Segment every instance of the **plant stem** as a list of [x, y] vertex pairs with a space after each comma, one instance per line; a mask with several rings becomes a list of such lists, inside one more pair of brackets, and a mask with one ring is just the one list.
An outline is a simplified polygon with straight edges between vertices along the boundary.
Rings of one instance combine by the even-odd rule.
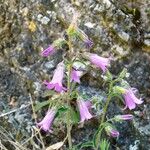
[[[109, 90], [108, 97], [106, 101], [106, 103], [103, 109], [103, 113], [99, 127], [99, 129], [100, 129], [104, 122], [105, 120], [106, 113], [111, 99], [112, 98], [111, 95], [114, 82], [117, 82], [115, 80], [111, 82], [109, 86]], [[99, 141], [101, 137], [101, 133], [103, 131], [99, 130], [102, 131], [100, 132], [98, 132], [96, 139], [96, 150], [98, 150], [99, 146]]]
[[109, 95], [106, 101], [106, 104], [103, 110], [103, 114], [101, 119], [101, 123], [99, 124], [103, 124], [104, 122], [106, 113], [111, 99], [111, 96]]
[[68, 66], [68, 73], [67, 88], [67, 105], [69, 109], [67, 112], [67, 135], [69, 147], [69, 150], [73, 149], [72, 148], [71, 132], [71, 128], [70, 115], [70, 100], [71, 86], [71, 77], [72, 63], [73, 63], [72, 60], [71, 56], [72, 50], [72, 46], [71, 41], [69, 36], [68, 47], [69, 45], [69, 54], [68, 52], [69, 56], [69, 60], [70, 62]]
[[[68, 139], [69, 149], [72, 149], [72, 145], [71, 134], [71, 130], [70, 115], [70, 111], [71, 110], [67, 111], [67, 135]], [[72, 64], [69, 64], [68, 69], [69, 73], [68, 71], [68, 76], [67, 89], [68, 89], [67, 96], [67, 103], [69, 110], [70, 108], [70, 96], [71, 82], [70, 84], [71, 74]]]
[[103, 115], [102, 116], [100, 125], [104, 123], [105, 117], [109, 104], [112, 97], [111, 95], [113, 87], [113, 84], [117, 81], [115, 80], [111, 82], [109, 86], [109, 90], [108, 97], [106, 101], [106, 103], [103, 109]]
[[[111, 96], [109, 95], [106, 101], [106, 104], [103, 110], [103, 114], [101, 119], [101, 123], [100, 123], [99, 127], [100, 129], [103, 124], [105, 119], [105, 117], [107, 110], [108, 107], [111, 99]], [[96, 150], [98, 150], [99, 146], [99, 141], [101, 137], [101, 135], [102, 130], [100, 130], [101, 132], [98, 132], [96, 139]]]

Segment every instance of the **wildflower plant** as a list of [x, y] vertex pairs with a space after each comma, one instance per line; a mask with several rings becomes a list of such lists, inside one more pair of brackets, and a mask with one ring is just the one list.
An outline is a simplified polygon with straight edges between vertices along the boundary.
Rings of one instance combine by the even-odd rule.
[[[52, 77], [51, 81], [43, 81], [45, 88], [49, 91], [48, 94], [50, 97], [50, 99], [37, 105], [36, 108], [41, 109], [44, 105], [49, 105], [47, 113], [43, 120], [36, 125], [40, 130], [44, 130], [46, 132], [51, 131], [53, 122], [55, 122], [55, 118], [62, 114], [63, 120], [66, 125], [67, 130], [66, 139], [68, 139], [68, 150], [81, 149], [85, 147], [91, 147], [96, 150], [103, 149], [109, 149], [110, 144], [103, 133], [113, 138], [119, 138], [120, 132], [115, 128], [114, 123], [116, 122], [120, 122], [134, 119], [132, 114], [123, 114], [124, 109], [122, 109], [122, 113], [110, 118], [107, 114], [108, 107], [113, 98], [119, 98], [122, 105], [125, 105], [125, 109], [129, 109], [130, 110], [135, 109], [137, 105], [141, 104], [143, 101], [135, 95], [137, 91], [135, 88], [131, 88], [129, 84], [123, 79], [126, 75], [127, 71], [125, 68], [116, 78], [110, 73], [109, 68], [111, 65], [112, 58], [110, 56], [106, 57], [100, 56], [98, 54], [90, 52], [94, 43], [90, 39], [78, 26], [77, 21], [79, 16], [74, 15], [73, 19], [67, 30], [66, 29], [67, 38], [60, 38], [56, 40], [46, 49], [41, 52], [42, 57], [50, 57], [56, 50], [63, 48], [63, 45], [67, 45], [69, 48], [62, 57], [64, 59], [57, 65]], [[108, 89], [106, 89], [107, 96], [106, 100], [102, 103], [97, 102], [94, 98], [90, 100], [88, 99], [84, 99], [83, 95], [81, 95], [77, 88], [80, 83], [81, 83], [80, 79], [84, 73], [86, 73], [84, 69], [78, 68], [74, 65], [78, 62], [84, 66], [89, 67], [87, 66], [93, 67], [100, 70], [105, 84], [108, 85]], [[99, 117], [99, 125], [97, 131], [93, 136], [93, 140], [88, 141], [77, 146], [72, 144], [71, 131], [74, 124], [83, 123], [92, 119], [93, 117]], [[92, 111], [92, 106], [94, 106], [94, 103], [99, 103], [99, 105], [102, 105], [102, 112], [97, 116]], [[74, 45], [79, 41], [83, 43], [79, 49], [75, 49]], [[122, 107], [121, 105], [118, 106]]]

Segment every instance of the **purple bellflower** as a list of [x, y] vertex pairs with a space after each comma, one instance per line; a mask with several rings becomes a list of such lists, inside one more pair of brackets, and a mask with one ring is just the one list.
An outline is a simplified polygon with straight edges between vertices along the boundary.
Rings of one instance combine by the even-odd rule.
[[55, 110], [51, 109], [47, 111], [49, 112], [46, 113], [46, 115], [41, 122], [37, 123], [37, 125], [38, 127], [46, 132], [48, 131], [52, 132], [50, 129], [52, 125], [56, 112]]
[[104, 72], [106, 71], [108, 66], [109, 66], [110, 62], [110, 58], [106, 58], [98, 56], [97, 54], [89, 53], [87, 55], [89, 59], [91, 62], [92, 63], [99, 68], [102, 69], [103, 73]]
[[136, 105], [137, 104], [141, 104], [144, 102], [140, 99], [142, 98], [138, 99], [135, 95], [135, 92], [138, 91], [134, 88], [130, 88], [127, 90], [126, 88], [125, 91], [123, 94], [123, 96], [125, 100], [126, 105], [124, 109], [126, 109], [128, 107], [130, 110], [135, 109]]
[[132, 120], [133, 119], [133, 115], [129, 114], [125, 114], [127, 115], [119, 115], [115, 116], [115, 120], [118, 121], [128, 120]]
[[53, 77], [51, 81], [51, 82], [44, 81], [45, 86], [46, 84], [47, 89], [53, 89], [58, 92], [61, 92], [66, 90], [65, 86], [64, 88], [62, 84], [64, 73], [64, 71], [65, 67], [63, 62], [62, 62], [58, 64], [56, 69], [55, 69]]
[[54, 47], [55, 46], [50, 45], [49, 47], [41, 52], [41, 55], [44, 57], [46, 57], [53, 54], [55, 50]]
[[119, 132], [115, 129], [110, 126], [106, 126], [108, 127], [105, 127], [105, 130], [108, 135], [114, 137], [114, 138], [119, 136]]
[[81, 71], [77, 71], [79, 70], [72, 69], [71, 74], [71, 81], [75, 82], [80, 83], [80, 78], [83, 72]]
[[85, 122], [83, 121], [88, 120], [92, 118], [93, 117], [90, 113], [89, 110], [90, 104], [85, 101], [81, 100], [78, 100], [77, 102], [80, 114], [80, 122]]

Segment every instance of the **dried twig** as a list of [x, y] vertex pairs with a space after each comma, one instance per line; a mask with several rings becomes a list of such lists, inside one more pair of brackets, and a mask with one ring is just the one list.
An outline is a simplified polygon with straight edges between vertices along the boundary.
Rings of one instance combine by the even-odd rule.
[[0, 117], [3, 117], [10, 114], [21, 110], [25, 108], [30, 106], [32, 104], [30, 103], [26, 105], [23, 105], [19, 108], [14, 109], [8, 112], [1, 114]]

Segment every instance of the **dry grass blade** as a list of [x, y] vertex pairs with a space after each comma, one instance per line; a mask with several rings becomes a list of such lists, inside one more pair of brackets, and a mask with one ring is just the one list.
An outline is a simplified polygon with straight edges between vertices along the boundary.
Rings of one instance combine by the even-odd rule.
[[57, 143], [56, 143], [52, 145], [45, 149], [48, 150], [57, 150], [63, 146], [64, 142], [59, 142]]

